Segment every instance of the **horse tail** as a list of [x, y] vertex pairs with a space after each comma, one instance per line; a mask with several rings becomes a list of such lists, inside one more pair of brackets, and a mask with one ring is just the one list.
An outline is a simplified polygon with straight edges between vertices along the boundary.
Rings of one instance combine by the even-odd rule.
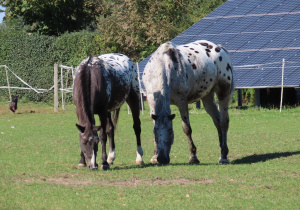
[[114, 127], [115, 132], [117, 130], [117, 126], [119, 115], [120, 109], [121, 108], [117, 109], [112, 112], [111, 113], [112, 122]]

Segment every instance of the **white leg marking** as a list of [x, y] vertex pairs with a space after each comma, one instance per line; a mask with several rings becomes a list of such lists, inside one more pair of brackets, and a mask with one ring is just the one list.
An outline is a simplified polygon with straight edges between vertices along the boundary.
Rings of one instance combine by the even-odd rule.
[[157, 164], [158, 163], [157, 159], [157, 155], [155, 155], [151, 158], [150, 162], [153, 164]]
[[138, 146], [137, 149], [137, 153], [136, 164], [140, 165], [144, 163], [142, 158], [143, 154], [143, 150], [141, 146]]
[[110, 151], [108, 156], [107, 161], [109, 165], [112, 165], [114, 160], [115, 160], [116, 156], [115, 150], [113, 149], [114, 150]]
[[96, 163], [94, 150], [93, 149], [92, 159], [91, 157], [91, 162], [92, 168], [96, 168]]

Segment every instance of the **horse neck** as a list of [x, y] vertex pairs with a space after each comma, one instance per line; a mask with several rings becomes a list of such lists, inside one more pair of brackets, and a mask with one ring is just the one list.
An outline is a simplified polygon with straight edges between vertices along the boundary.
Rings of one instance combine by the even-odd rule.
[[162, 68], [162, 71], [160, 75], [159, 80], [157, 84], [157, 89], [160, 91], [155, 92], [154, 95], [155, 104], [156, 110], [154, 111], [158, 114], [159, 113], [169, 115], [171, 114], [170, 103], [170, 90], [169, 86], [170, 82], [169, 83], [170, 78], [170, 75], [168, 71], [166, 71], [166, 68]]

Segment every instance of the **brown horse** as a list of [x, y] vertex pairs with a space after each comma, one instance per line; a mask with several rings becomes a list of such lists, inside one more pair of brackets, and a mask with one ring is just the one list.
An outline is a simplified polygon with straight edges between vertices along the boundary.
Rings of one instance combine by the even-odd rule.
[[[135, 132], [137, 144], [137, 153], [136, 164], [143, 164], [143, 152], [140, 137], [141, 129], [139, 115], [139, 88], [136, 67], [133, 63], [127, 56], [120, 54], [106, 54], [98, 57], [90, 57], [82, 61], [76, 71], [73, 88], [73, 99], [76, 106], [76, 111], [79, 122], [80, 123], [76, 125], [80, 132], [81, 158], [78, 167], [86, 166], [86, 160], [89, 169], [94, 170], [98, 168], [96, 160], [99, 138], [97, 133], [100, 129], [100, 139], [102, 146], [102, 160], [101, 169], [109, 169], [109, 164], [113, 164], [115, 156], [114, 129], [118, 120], [119, 110], [122, 104], [126, 101], [131, 110], [133, 119], [133, 127]], [[99, 116], [101, 126], [95, 126], [94, 113]], [[106, 151], [107, 134], [108, 135], [110, 148], [108, 158]], [[115, 112], [114, 117], [110, 112]]]

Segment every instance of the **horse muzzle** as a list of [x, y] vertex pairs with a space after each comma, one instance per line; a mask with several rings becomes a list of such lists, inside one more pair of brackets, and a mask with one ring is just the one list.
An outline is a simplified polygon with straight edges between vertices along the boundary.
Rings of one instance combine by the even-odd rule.
[[157, 157], [157, 161], [161, 164], [168, 164], [170, 163], [170, 159], [169, 154], [167, 154], [163, 151], [165, 150], [161, 150], [158, 155]]

